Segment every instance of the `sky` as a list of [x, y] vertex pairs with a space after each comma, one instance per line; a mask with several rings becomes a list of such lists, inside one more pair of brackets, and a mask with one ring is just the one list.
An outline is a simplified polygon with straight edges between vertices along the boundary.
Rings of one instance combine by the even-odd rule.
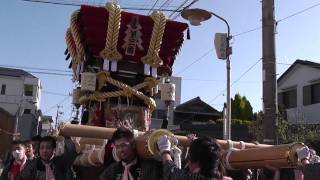
[[[65, 74], [69, 71], [68, 66], [70, 61], [65, 61], [64, 52], [66, 48], [65, 39], [65, 33], [70, 23], [70, 17], [73, 11], [80, 8], [76, 6], [58, 5], [29, 2], [18, 0], [3, 0], [0, 9], [0, 66], [41, 68], [50, 69], [56, 69]], [[261, 2], [256, 0], [200, 0], [193, 6], [214, 12], [227, 20], [230, 26], [232, 38], [231, 43], [233, 50], [231, 57], [231, 82], [237, 81], [231, 87], [231, 97], [237, 93], [248, 98], [255, 112], [262, 110], [262, 66], [260, 60], [262, 56], [262, 38], [261, 19]], [[177, 57], [173, 70], [173, 75], [182, 77], [182, 103], [198, 96], [204, 101], [218, 110], [222, 110], [222, 106], [226, 99], [226, 65], [225, 61], [217, 59], [214, 48], [214, 34], [218, 32], [226, 32], [226, 25], [219, 19], [213, 17], [199, 26], [190, 26], [191, 39], [185, 41], [180, 53]], [[275, 0], [275, 17], [278, 22], [276, 29], [276, 44], [277, 78], [297, 59], [308, 60], [320, 63], [320, 25], [317, 20], [320, 16], [320, 0]], [[26, 69], [41, 79], [42, 85], [41, 109], [44, 114], [55, 116], [58, 104], [64, 106], [60, 109], [63, 113], [60, 120], [70, 120], [72, 107], [70, 94], [74, 86], [69, 76], [39, 74], [34, 72], [40, 70]], [[122, 5], [142, 3], [137, 0], [119, 1]], [[176, 21], [187, 22], [179, 16]], [[95, 3], [89, 0], [82, 2]], [[106, 1], [96, 1], [100, 3]], [[155, 0], [147, 2], [156, 2]]]

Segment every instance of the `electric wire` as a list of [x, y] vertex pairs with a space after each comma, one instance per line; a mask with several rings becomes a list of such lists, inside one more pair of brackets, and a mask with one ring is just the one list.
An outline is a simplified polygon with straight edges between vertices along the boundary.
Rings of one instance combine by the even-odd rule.
[[201, 60], [205, 57], [211, 52], [214, 50], [212, 49], [210, 49], [207, 51], [202, 55], [187, 66], [183, 69], [177, 73], [175, 73], [175, 77], [176, 76], [182, 73], [188, 69], [190, 67], [197, 62]]
[[[59, 2], [46, 1], [40, 0], [22, 0], [22, 1], [38, 3], [51, 4], [58, 5], [62, 5], [77, 6], [81, 6], [81, 3]], [[149, 8], [144, 8], [128, 7], [121, 7], [121, 9], [128, 10], [133, 10], [144, 11], [148, 11], [151, 9]], [[161, 11], [174, 12], [179, 12], [179, 10], [175, 9], [161, 9]], [[156, 10], [160, 10], [158, 9], [153, 9]]]
[[[259, 63], [262, 59], [260, 59], [257, 61], [252, 65], [243, 73], [234, 81], [232, 82], [230, 86], [232, 87], [232, 86], [240, 80], [241, 80], [241, 78], [245, 76], [249, 71]], [[223, 94], [226, 90], [226, 88], [223, 90], [216, 96], [211, 100], [208, 102], [210, 103], [214, 101]]]
[[62, 104], [63, 103], [70, 98], [71, 98], [71, 96], [67, 96], [69, 97], [66, 97], [56, 104], [52, 106], [45, 111], [44, 112], [43, 114], [45, 114], [49, 112], [58, 105]]

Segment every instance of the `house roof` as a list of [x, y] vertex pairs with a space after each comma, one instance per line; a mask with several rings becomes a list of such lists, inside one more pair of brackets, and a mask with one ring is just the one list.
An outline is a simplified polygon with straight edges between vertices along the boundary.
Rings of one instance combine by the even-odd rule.
[[220, 112], [206, 103], [199, 98], [201, 97], [197, 97], [188, 101], [177, 106], [174, 111], [177, 112], [187, 112], [185, 113], [191, 112], [199, 114], [216, 115], [220, 115]]
[[28, 72], [20, 69], [16, 69], [10, 68], [0, 67], [0, 75], [6, 76], [19, 77], [30, 76], [35, 78], [37, 78]]
[[0, 108], [0, 113], [2, 113], [6, 115], [7, 116], [13, 117], [14, 116], [7, 111], [1, 107]]
[[320, 69], [320, 63], [318, 63], [310, 61], [304, 60], [298, 60], [300, 59], [297, 60], [282, 74], [277, 80], [278, 83], [288, 75], [294, 68], [295, 67], [298, 65], [302, 65], [318, 69]]

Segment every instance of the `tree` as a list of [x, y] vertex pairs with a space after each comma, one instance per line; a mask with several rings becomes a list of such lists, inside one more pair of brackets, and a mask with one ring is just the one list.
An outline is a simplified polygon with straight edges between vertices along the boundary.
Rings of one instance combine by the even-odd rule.
[[[278, 144], [284, 144], [294, 142], [302, 142], [309, 146], [312, 146], [318, 153], [320, 150], [320, 126], [318, 125], [309, 125], [304, 123], [300, 124], [289, 124], [285, 117], [280, 115], [278, 119], [277, 126], [276, 125], [277, 140]], [[254, 136], [256, 141], [262, 142], [263, 140], [263, 131], [262, 126], [263, 112], [261, 111], [259, 112], [254, 114], [254, 117], [255, 121], [249, 125], [249, 133], [250, 133]]]
[[231, 99], [231, 111], [232, 119], [250, 120], [253, 120], [253, 114], [252, 107], [250, 103], [245, 96], [241, 96], [241, 95], [237, 93], [234, 98], [235, 99]]
[[263, 113], [262, 111], [259, 112], [254, 114], [254, 120], [248, 128], [249, 129], [249, 133], [250, 133], [254, 136], [256, 141], [261, 142], [263, 141], [263, 131], [262, 127]]

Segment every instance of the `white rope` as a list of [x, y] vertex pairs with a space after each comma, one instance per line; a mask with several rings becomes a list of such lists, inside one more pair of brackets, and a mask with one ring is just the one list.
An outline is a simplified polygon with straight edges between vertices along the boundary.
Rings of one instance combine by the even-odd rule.
[[172, 140], [172, 144], [173, 144], [171, 148], [170, 153], [173, 157], [174, 158], [174, 162], [179, 169], [181, 169], [181, 155], [182, 153], [181, 148], [180, 150], [177, 146], [178, 142], [178, 139], [174, 137], [169, 138]]
[[93, 166], [97, 166], [91, 159], [91, 157], [93, 153], [93, 151], [89, 151], [88, 156], [88, 160], [89, 164]]
[[245, 142], [241, 141], [239, 142], [241, 146], [241, 150], [245, 149]]
[[229, 139], [228, 141], [227, 139], [228, 145], [228, 150], [235, 148], [234, 147], [233, 141]]
[[227, 169], [232, 170], [237, 170], [235, 169], [230, 165], [229, 160], [231, 153], [237, 149], [232, 149], [234, 148], [230, 149], [227, 151], [227, 154], [225, 158], [225, 165]]
[[104, 159], [105, 151], [104, 145], [100, 150], [98, 156], [99, 161], [102, 165], [104, 163]]

